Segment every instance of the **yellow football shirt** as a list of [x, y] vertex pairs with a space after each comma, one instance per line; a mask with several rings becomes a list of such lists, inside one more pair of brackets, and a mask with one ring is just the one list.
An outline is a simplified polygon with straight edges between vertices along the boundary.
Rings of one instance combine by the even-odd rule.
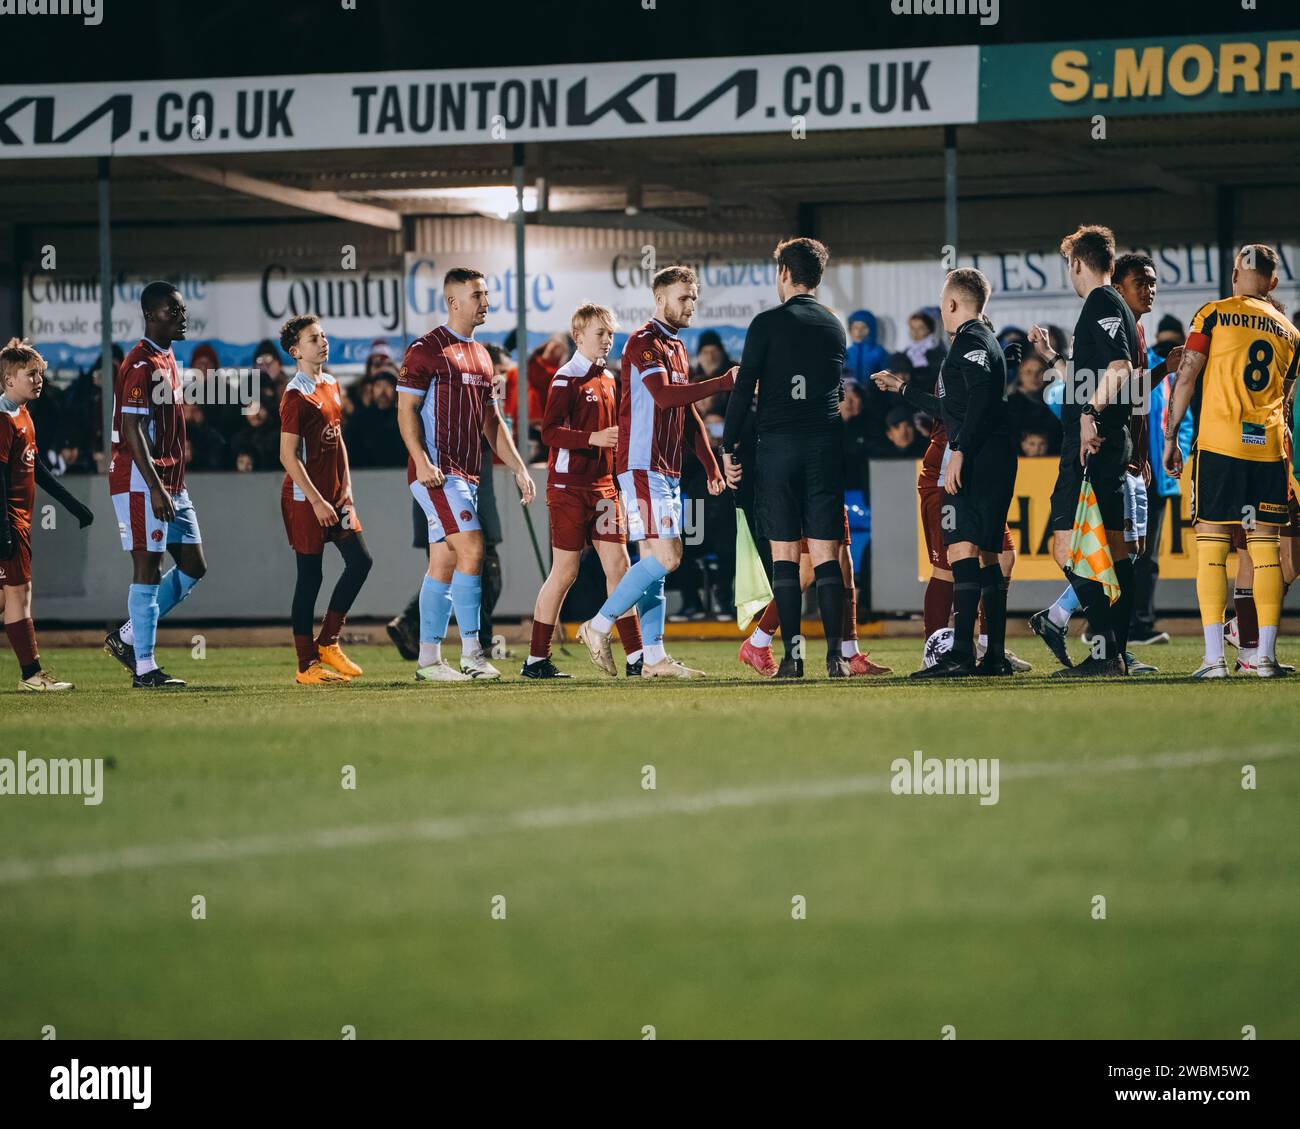
[[1295, 378], [1300, 352], [1300, 335], [1293, 324], [1264, 298], [1235, 296], [1206, 304], [1193, 318], [1187, 343], [1188, 348], [1208, 355], [1200, 378], [1199, 409], [1196, 444], [1199, 449], [1254, 461], [1270, 461], [1284, 459], [1283, 437], [1284, 393], [1285, 381]]

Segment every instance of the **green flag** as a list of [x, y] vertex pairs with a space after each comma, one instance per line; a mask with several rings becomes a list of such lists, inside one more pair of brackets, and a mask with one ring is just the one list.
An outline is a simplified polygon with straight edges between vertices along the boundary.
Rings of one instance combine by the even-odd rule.
[[738, 627], [742, 631], [746, 630], [749, 624], [771, 601], [773, 593], [763, 568], [762, 561], [751, 536], [744, 514], [737, 510], [736, 560], [734, 592]]

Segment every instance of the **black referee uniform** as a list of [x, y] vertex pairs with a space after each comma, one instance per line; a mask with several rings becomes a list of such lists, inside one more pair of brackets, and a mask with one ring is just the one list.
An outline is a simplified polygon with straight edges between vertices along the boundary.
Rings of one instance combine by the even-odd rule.
[[952, 520], [944, 524], [944, 544], [973, 543], [982, 552], [998, 554], [1002, 550], [1006, 518], [1014, 491], [1017, 456], [1006, 400], [1007, 375], [1004, 355], [993, 331], [979, 317], [963, 324], [956, 333], [935, 385], [951, 453], [962, 452], [962, 486], [951, 498]]
[[[755, 465], [744, 467], [744, 475], [753, 475], [759, 528], [768, 541], [791, 543], [805, 538], [842, 542], [845, 530], [842, 431], [839, 406], [846, 349], [845, 331], [837, 318], [811, 294], [795, 294], [780, 306], [760, 312], [749, 325], [734, 392], [729, 401], [723, 436], [723, 450], [734, 458], [749, 407], [757, 389]], [[844, 588], [838, 559], [815, 567], [818, 601], [828, 644], [828, 672], [839, 677]], [[797, 562], [773, 561], [773, 584], [787, 657], [780, 673], [786, 676], [802, 672], [786, 665], [800, 662], [796, 649], [801, 601]]]
[[[968, 543], [995, 559], [984, 565], [978, 556], [952, 561], [954, 625], [951, 656], [912, 676], [922, 678], [968, 675], [1011, 675], [1004, 653], [1007, 584], [996, 559], [1002, 548], [1006, 518], [1014, 492], [1018, 461], [1015, 438], [1006, 401], [1007, 369], [1004, 354], [990, 326], [979, 316], [959, 326], [938, 376], [935, 389], [951, 455], [961, 454], [960, 486], [955, 494], [945, 495], [943, 533], [946, 546]], [[974, 664], [974, 631], [981, 599], [984, 604], [989, 642], [982, 662]]]
[[[1063, 436], [1058, 477], [1051, 499], [1051, 530], [1072, 531], [1084, 470], [1080, 457], [1080, 415], [1106, 370], [1118, 362], [1129, 361], [1136, 370], [1145, 366], [1139, 352], [1136, 319], [1131, 309], [1112, 285], [1096, 287], [1087, 297], [1074, 331], [1073, 371], [1062, 411]], [[1087, 471], [1106, 530], [1118, 532], [1124, 529], [1124, 478], [1132, 457], [1130, 396], [1121, 395], [1098, 414], [1097, 427], [1103, 445], [1090, 459]], [[1093, 633], [1103, 638], [1104, 662], [1113, 664], [1125, 652], [1135, 585], [1132, 558], [1114, 562], [1121, 593], [1113, 608], [1099, 582], [1066, 575], [1080, 599]], [[1089, 663], [1077, 672], [1091, 673]]]

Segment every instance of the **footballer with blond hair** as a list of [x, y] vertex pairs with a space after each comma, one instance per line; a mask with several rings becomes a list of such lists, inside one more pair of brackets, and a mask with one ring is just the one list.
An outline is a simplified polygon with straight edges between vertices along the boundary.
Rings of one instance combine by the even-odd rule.
[[58, 680], [43, 669], [37, 645], [32, 614], [31, 528], [37, 482], [70, 512], [84, 529], [94, 520], [90, 510], [70, 495], [45, 467], [36, 444], [35, 428], [27, 406], [42, 394], [46, 362], [29, 342], [14, 337], [0, 351], [0, 605], [6, 634], [20, 665], [20, 690], [44, 692], [73, 690], [73, 684]]
[[641, 558], [631, 566], [596, 616], [579, 627], [578, 636], [590, 652], [593, 663], [611, 678], [616, 675], [609, 638], [617, 620], [636, 605], [644, 638], [642, 678], [703, 678], [703, 673], [668, 657], [663, 644], [665, 615], [664, 578], [682, 562], [682, 514], [680, 480], [683, 444], [689, 437], [704, 468], [710, 494], [718, 495], [727, 487], [695, 403], [735, 387], [735, 369], [715, 378], [690, 382], [688, 352], [678, 333], [692, 322], [700, 293], [696, 275], [688, 266], [674, 265], [659, 270], [652, 280], [656, 314], [627, 339], [620, 372], [619, 425], [616, 452], [617, 479], [627, 515], [628, 539], [639, 544]]
[[[570, 330], [576, 347], [573, 357], [557, 371], [549, 386], [541, 434], [543, 444], [549, 448], [547, 494], [552, 551], [552, 566], [535, 603], [530, 651], [519, 673], [529, 679], [569, 678], [551, 660], [551, 641], [564, 599], [577, 577], [582, 553], [588, 544], [595, 548], [606, 577], [607, 594], [612, 594], [631, 566], [626, 546], [626, 516], [613, 478], [614, 456], [619, 434], [617, 382], [606, 366], [618, 323], [609, 307], [587, 303], [573, 313]], [[628, 609], [615, 621], [626, 656], [626, 675], [639, 676], [643, 667], [640, 629], [635, 608]]]

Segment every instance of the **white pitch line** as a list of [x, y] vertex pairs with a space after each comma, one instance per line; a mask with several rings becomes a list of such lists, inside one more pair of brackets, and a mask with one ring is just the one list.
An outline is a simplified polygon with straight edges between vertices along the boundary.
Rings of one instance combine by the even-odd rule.
[[[13, 860], [0, 864], [0, 886], [53, 878], [87, 878], [111, 873], [183, 865], [227, 862], [253, 858], [411, 842], [446, 841], [522, 831], [559, 829], [668, 815], [698, 815], [715, 811], [888, 792], [891, 778], [887, 773], [800, 783], [787, 783], [751, 788], [727, 788], [678, 797], [647, 794], [635, 799], [562, 807], [523, 809], [506, 814], [441, 818], [403, 823], [355, 826], [321, 830], [128, 848], [39, 859]], [[1234, 750], [1221, 749], [1122, 757], [1099, 761], [1052, 762], [1000, 765], [1000, 781], [1164, 770], [1300, 756], [1300, 747], [1265, 746]]]

